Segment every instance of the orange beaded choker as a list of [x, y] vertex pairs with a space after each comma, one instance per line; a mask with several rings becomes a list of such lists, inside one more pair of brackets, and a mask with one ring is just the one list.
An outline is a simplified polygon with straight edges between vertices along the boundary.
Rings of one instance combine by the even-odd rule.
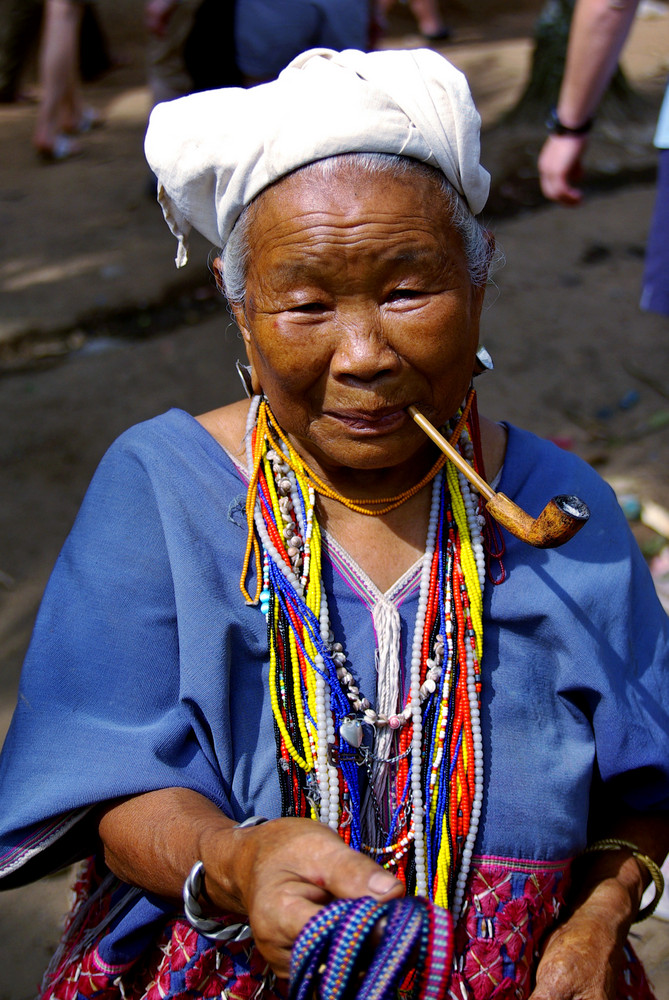
[[[246, 500], [246, 512], [249, 529], [240, 583], [241, 589], [248, 603], [257, 603], [260, 587], [260, 553], [253, 527], [253, 513], [256, 504], [258, 476], [260, 467], [261, 443], [265, 439], [271, 448], [282, 453], [283, 461], [312, 488], [321, 495], [338, 502], [354, 512], [369, 516], [381, 516], [399, 507], [430, 483], [447, 461], [447, 457], [441, 453], [428, 472], [417, 484], [395, 497], [379, 499], [353, 500], [344, 496], [324, 482], [307, 464], [295, 450], [276, 421], [267, 401], [264, 397], [258, 407], [255, 435], [254, 462]], [[473, 386], [469, 391], [458, 422], [450, 438], [452, 445], [456, 444], [466, 423], [474, 397]], [[257, 573], [257, 592], [253, 600], [244, 587], [252, 550], [255, 554]], [[286, 447], [281, 449], [277, 439]]]
[[[393, 510], [400, 506], [430, 483], [448, 459], [442, 453], [426, 475], [415, 485], [397, 496], [383, 499], [353, 500], [344, 496], [323, 481], [296, 452], [276, 422], [268, 403], [264, 399], [260, 405], [258, 416], [258, 427], [261, 420], [261, 410], [265, 408], [265, 422], [267, 438], [272, 448], [277, 449], [277, 443], [273, 435], [274, 431], [286, 447], [283, 460], [297, 473], [306, 479], [307, 483], [322, 495], [335, 500], [355, 512], [370, 516], [380, 516]], [[470, 389], [458, 423], [450, 439], [450, 444], [456, 444], [466, 423], [472, 403], [474, 390]], [[373, 506], [370, 510], [362, 504]]]

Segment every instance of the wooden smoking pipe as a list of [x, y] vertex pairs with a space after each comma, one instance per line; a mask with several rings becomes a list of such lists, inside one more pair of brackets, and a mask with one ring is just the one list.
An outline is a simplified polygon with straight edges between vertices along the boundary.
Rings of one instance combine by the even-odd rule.
[[517, 538], [539, 548], [548, 548], [560, 546], [574, 536], [591, 516], [587, 506], [579, 497], [568, 495], [559, 495], [551, 499], [537, 518], [533, 518], [502, 493], [496, 493], [475, 471], [453, 446], [448, 441], [412, 404], [407, 410], [416, 423], [473, 485], [486, 500], [486, 508], [498, 522]]

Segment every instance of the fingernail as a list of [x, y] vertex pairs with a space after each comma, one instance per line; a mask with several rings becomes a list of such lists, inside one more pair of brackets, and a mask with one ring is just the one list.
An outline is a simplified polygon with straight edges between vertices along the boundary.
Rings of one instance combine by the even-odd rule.
[[397, 880], [391, 875], [382, 871], [378, 871], [371, 876], [368, 882], [368, 887], [370, 891], [378, 895], [382, 895], [392, 890], [397, 884]]

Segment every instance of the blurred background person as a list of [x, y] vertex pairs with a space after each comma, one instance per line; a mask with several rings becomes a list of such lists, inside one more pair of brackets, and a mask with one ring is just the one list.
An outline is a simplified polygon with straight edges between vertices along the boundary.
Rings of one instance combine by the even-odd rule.
[[12, 103], [22, 97], [21, 85], [24, 68], [29, 55], [36, 43], [39, 33], [43, 9], [43, 0], [7, 0], [3, 7], [3, 16], [0, 25], [0, 103]]
[[[584, 175], [583, 160], [595, 114], [616, 68], [619, 56], [632, 26], [639, 0], [578, 0], [574, 9], [565, 69], [557, 105], [550, 115], [548, 125], [551, 134], [541, 150], [538, 163], [542, 191], [547, 198], [568, 205], [579, 205], [584, 194], [579, 185]], [[642, 309], [669, 316], [669, 89], [665, 96], [654, 141], [659, 150], [658, 184], [656, 202], [647, 247], [641, 302]]]
[[371, 8], [367, 0], [237, 0], [235, 35], [238, 64], [247, 85], [274, 79], [297, 55], [308, 49], [322, 47], [341, 51], [347, 49], [367, 50], [370, 46]]
[[234, 20], [236, 3], [232, 0], [148, 0], [145, 6], [145, 23], [149, 36], [147, 55], [148, 61], [148, 79], [152, 105], [201, 90], [240, 85], [241, 79], [236, 63], [234, 44]]
[[[400, 0], [402, 4], [407, 4], [416, 20], [420, 33], [428, 41], [444, 41], [451, 37], [451, 31], [444, 22], [440, 8], [439, 0]], [[387, 13], [395, 4], [398, 0], [380, 0], [379, 4], [381, 20], [384, 20]]]
[[81, 23], [84, 4], [75, 0], [46, 0], [44, 20], [39, 56], [40, 99], [33, 141], [37, 153], [44, 159], [51, 162], [65, 159], [80, 152], [82, 147], [74, 136], [102, 124], [102, 117], [97, 111], [84, 105], [82, 97], [79, 64]]
[[148, 79], [153, 105], [197, 91], [228, 86], [251, 85], [273, 79], [301, 52], [313, 47], [325, 47], [340, 50], [351, 48], [365, 50], [370, 47], [371, 8], [367, 0], [148, 0], [145, 9], [145, 22], [149, 35]]

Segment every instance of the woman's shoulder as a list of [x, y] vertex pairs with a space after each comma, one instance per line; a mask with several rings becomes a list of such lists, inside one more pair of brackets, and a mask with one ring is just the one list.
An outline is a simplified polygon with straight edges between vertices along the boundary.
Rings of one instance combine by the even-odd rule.
[[[574, 561], [585, 571], [586, 566], [597, 567], [597, 574], [631, 559], [634, 564], [641, 566], [643, 561], [613, 489], [591, 466], [578, 455], [528, 431], [509, 425], [506, 452], [499, 489], [534, 517], [538, 515], [552, 497], [564, 495], [577, 497], [586, 504], [590, 513], [588, 522], [567, 544], [555, 549], [534, 551], [533, 558], [529, 559], [523, 543], [507, 537], [507, 554], [517, 549], [520, 561], [532, 563], [550, 561], [552, 574], [568, 573], [572, 585], [576, 582], [573, 572]], [[585, 586], [588, 575], [583, 571], [579, 577]]]
[[[575, 493], [583, 489], [593, 498], [607, 497], [610, 501], [615, 502], [615, 495], [609, 485], [588, 463], [575, 453], [549, 440], [511, 424], [506, 424], [507, 440], [500, 489], [513, 498], [521, 494], [545, 493], [547, 489], [551, 495]], [[588, 503], [588, 495], [581, 498]]]
[[245, 465], [245, 444], [246, 428], [249, 410], [249, 400], [242, 400], [207, 412], [197, 417], [197, 421], [205, 430], [238, 464]]
[[196, 417], [176, 407], [164, 413], [132, 426], [120, 435], [108, 450], [101, 465], [113, 467], [130, 462], [141, 466], [152, 475], [163, 473], [172, 478], [182, 469], [191, 473], [195, 470], [228, 473], [238, 479], [246, 467], [244, 439], [245, 433], [245, 417], [248, 407], [245, 403], [235, 403]]
[[106, 560], [110, 552], [115, 553], [115, 564], [137, 561], [137, 554], [141, 549], [143, 561], [164, 559], [166, 539], [173, 556], [176, 546], [180, 551], [196, 539], [195, 553], [199, 552], [204, 540], [214, 538], [224, 544], [244, 526], [243, 512], [247, 483], [245, 468], [236, 454], [229, 453], [199, 420], [182, 410], [173, 409], [131, 427], [117, 438], [102, 458], [87, 490], [66, 545], [69, 558], [89, 563], [91, 551], [101, 553], [100, 559]]

